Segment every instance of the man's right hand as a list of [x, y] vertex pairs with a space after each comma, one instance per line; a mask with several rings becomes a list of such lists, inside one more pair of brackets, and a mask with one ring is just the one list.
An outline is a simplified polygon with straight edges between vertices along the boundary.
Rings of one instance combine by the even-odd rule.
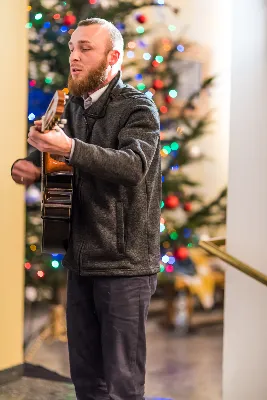
[[36, 167], [32, 162], [25, 160], [19, 160], [13, 165], [11, 176], [12, 174], [12, 179], [18, 184], [22, 184], [26, 186], [30, 186], [32, 184], [40, 178], [41, 170], [41, 168]]

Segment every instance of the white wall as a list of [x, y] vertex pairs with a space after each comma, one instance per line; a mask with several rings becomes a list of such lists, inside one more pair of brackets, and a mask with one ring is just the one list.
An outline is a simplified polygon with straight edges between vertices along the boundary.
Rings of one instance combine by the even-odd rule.
[[[181, 8], [180, 21], [181, 26], [187, 26], [186, 35], [189, 39], [197, 42], [210, 49], [211, 61], [210, 75], [217, 75], [217, 81], [211, 95], [211, 107], [216, 111], [213, 118], [214, 122], [210, 129], [212, 134], [208, 135], [200, 141], [200, 147], [203, 153], [212, 159], [194, 167], [194, 175], [199, 178], [203, 185], [203, 193], [209, 198], [215, 196], [222, 187], [227, 184], [228, 169], [229, 123], [229, 113], [230, 107], [229, 103], [230, 89], [230, 50], [231, 40], [230, 17], [230, 0], [219, 1], [209, 0], [183, 0], [178, 2]], [[175, 5], [175, 0], [171, 2]]]
[[229, 135], [230, 63], [231, 51], [230, 0], [219, 1], [209, 0], [167, 0], [170, 4], [181, 9], [181, 12], [175, 17], [167, 11], [165, 13], [161, 11], [162, 7], [157, 7], [152, 22], [158, 21], [157, 35], [163, 33], [163, 25], [174, 24], [177, 26], [177, 31], [173, 33], [173, 37], [177, 37], [177, 33], [182, 32], [185, 37], [209, 49], [211, 56], [210, 71], [210, 75], [217, 75], [216, 85], [211, 94], [210, 103], [211, 108], [216, 111], [213, 116], [214, 124], [208, 130], [213, 133], [208, 135], [200, 141], [199, 146], [204, 154], [213, 160], [203, 162], [194, 166], [190, 166], [190, 171], [193, 177], [202, 182], [202, 186], [201, 190], [208, 200], [217, 195], [218, 191], [227, 184], [228, 169]]
[[[267, 222], [267, 112], [267, 2], [263, 0], [236, 0], [232, 2], [233, 13], [231, 114], [229, 166], [229, 185], [228, 208], [227, 237], [227, 250], [237, 258], [267, 274], [267, 256], [266, 252]], [[226, 277], [225, 314], [223, 384], [224, 400], [265, 400], [267, 396], [267, 381], [266, 377], [267, 365], [267, 320], [266, 315], [267, 291], [266, 287], [230, 267]]]

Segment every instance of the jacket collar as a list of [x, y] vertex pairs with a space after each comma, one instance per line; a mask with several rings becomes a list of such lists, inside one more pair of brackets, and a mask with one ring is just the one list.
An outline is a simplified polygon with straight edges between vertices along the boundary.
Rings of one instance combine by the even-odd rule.
[[[118, 72], [118, 73], [112, 80], [109, 84], [108, 87], [99, 99], [95, 102], [86, 110], [84, 110], [84, 114], [88, 117], [90, 117], [96, 119], [103, 118], [104, 114], [105, 115], [108, 104], [112, 97], [115, 97], [117, 93], [121, 88], [125, 86], [122, 81], [121, 78], [121, 71]], [[71, 96], [71, 101], [83, 107], [84, 101], [82, 97]]]

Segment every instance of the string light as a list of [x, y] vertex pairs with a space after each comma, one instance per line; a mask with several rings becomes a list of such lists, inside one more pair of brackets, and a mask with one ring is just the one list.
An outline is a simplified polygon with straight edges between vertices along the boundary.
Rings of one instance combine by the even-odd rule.
[[180, 44], [180, 45], [177, 46], [177, 50], [180, 52], [184, 52], [184, 46]]
[[156, 92], [154, 88], [150, 88], [149, 90], [152, 94], [153, 96]]
[[145, 94], [148, 98], [152, 99], [153, 98], [153, 94], [149, 91], [145, 92]]
[[173, 240], [177, 240], [178, 239], [178, 235], [177, 232], [173, 232], [170, 234], [170, 238]]
[[164, 59], [162, 56], [158, 55], [155, 57], [155, 59], [157, 62], [158, 63], [162, 63]]
[[42, 13], [37, 13], [35, 16], [35, 20], [39, 20], [42, 19], [43, 16]]
[[143, 78], [142, 74], [139, 73], [135, 75], [135, 79], [138, 80], [142, 80]]
[[176, 142], [172, 142], [170, 148], [171, 146], [171, 150], [178, 150], [179, 148], [179, 144]]
[[128, 51], [127, 53], [127, 57], [130, 58], [134, 58], [135, 57], [135, 53], [132, 51]]
[[137, 89], [142, 91], [143, 90], [147, 87], [146, 86], [144, 83], [138, 83], [137, 88]]
[[167, 145], [162, 148], [164, 149], [162, 149], [165, 154], [170, 154], [172, 150], [170, 146]]
[[172, 32], [176, 30], [176, 26], [172, 25], [170, 25], [169, 24], [168, 29]]
[[166, 272], [170, 273], [174, 271], [174, 267], [171, 265], [167, 265], [166, 268]]
[[168, 153], [164, 150], [162, 149], [160, 152], [161, 156], [164, 158], [168, 156]]
[[127, 46], [129, 47], [127, 48], [134, 49], [135, 49], [136, 45], [137, 44], [133, 41], [130, 41]]
[[162, 260], [164, 263], [168, 263], [169, 259], [170, 258], [166, 255], [165, 254], [162, 258]]
[[45, 83], [50, 84], [52, 83], [53, 79], [50, 77], [46, 77], [45, 79]]
[[31, 121], [35, 119], [35, 115], [36, 114], [30, 113], [28, 117], [29, 120]]
[[169, 91], [169, 96], [172, 98], [176, 98], [178, 94], [177, 91], [172, 89], [172, 90]]
[[146, 31], [145, 30], [144, 27], [140, 26], [139, 25], [136, 29], [137, 33], [142, 34]]
[[51, 264], [52, 264], [52, 267], [56, 269], [57, 268], [59, 267], [59, 262], [57, 260], [53, 260]]
[[44, 271], [40, 270], [37, 272], [37, 276], [40, 278], [43, 278], [45, 274]]
[[143, 55], [143, 59], [147, 60], [147, 61], [151, 59], [151, 54], [149, 53], [144, 53]]

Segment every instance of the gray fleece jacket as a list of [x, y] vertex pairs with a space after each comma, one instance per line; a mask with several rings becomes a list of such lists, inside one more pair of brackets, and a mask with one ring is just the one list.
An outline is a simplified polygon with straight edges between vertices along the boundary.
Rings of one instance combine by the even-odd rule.
[[[74, 170], [73, 185], [73, 198], [71, 222], [71, 230], [68, 249], [63, 261], [63, 265], [81, 275], [103, 276], [133, 276], [153, 274], [159, 272], [160, 252], [160, 221], [161, 179], [159, 127], [159, 116], [154, 102], [131, 86], [123, 84], [119, 73], [110, 84], [102, 96], [88, 109], [84, 109], [83, 99], [72, 96], [65, 107], [64, 117], [68, 121], [64, 131], [76, 141], [71, 161]], [[40, 155], [35, 152], [26, 158], [39, 165]]]

